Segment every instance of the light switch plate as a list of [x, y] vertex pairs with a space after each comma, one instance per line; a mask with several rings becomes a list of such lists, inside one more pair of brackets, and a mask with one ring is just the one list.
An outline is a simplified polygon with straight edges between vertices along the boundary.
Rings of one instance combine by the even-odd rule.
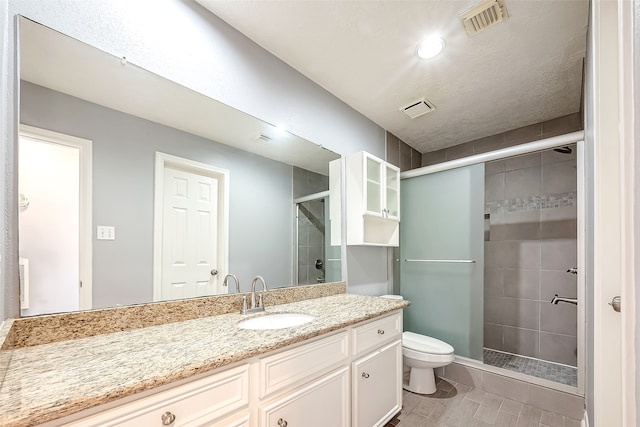
[[115, 240], [115, 227], [111, 226], [97, 226], [97, 239], [100, 240]]

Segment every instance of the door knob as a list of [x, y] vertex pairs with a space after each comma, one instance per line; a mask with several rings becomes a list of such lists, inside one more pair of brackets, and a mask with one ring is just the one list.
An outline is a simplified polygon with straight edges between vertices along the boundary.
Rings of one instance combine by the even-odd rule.
[[610, 305], [611, 305], [614, 310], [614, 311], [619, 312], [621, 311], [621, 297], [619, 296], [617, 296], [613, 298], [611, 302], [607, 303]]

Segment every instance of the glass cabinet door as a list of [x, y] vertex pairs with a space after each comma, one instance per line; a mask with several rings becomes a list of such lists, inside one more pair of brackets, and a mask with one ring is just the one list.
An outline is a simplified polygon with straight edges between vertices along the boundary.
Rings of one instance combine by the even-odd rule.
[[399, 219], [399, 187], [400, 179], [398, 170], [387, 165], [385, 169], [386, 185], [386, 217], [394, 219]]
[[366, 168], [366, 210], [368, 214], [382, 216], [382, 164], [375, 159], [365, 156]]

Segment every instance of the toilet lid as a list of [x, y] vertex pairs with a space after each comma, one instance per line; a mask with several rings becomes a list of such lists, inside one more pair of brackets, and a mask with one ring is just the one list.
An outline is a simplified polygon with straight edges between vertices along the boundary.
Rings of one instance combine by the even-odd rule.
[[403, 332], [403, 338], [402, 342], [404, 347], [410, 349], [427, 353], [436, 354], [450, 354], [454, 352], [454, 348], [450, 345], [437, 339], [427, 336], [410, 332]]

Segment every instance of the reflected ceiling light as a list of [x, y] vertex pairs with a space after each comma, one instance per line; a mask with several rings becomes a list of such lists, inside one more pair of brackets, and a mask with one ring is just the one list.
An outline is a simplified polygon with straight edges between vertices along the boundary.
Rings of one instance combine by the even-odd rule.
[[287, 127], [282, 124], [278, 124], [274, 126], [275, 128], [275, 130], [278, 135], [282, 135], [286, 133], [287, 131]]
[[445, 46], [444, 40], [436, 36], [432, 36], [427, 38], [420, 43], [417, 48], [417, 54], [420, 58], [425, 59], [433, 58], [441, 52]]

